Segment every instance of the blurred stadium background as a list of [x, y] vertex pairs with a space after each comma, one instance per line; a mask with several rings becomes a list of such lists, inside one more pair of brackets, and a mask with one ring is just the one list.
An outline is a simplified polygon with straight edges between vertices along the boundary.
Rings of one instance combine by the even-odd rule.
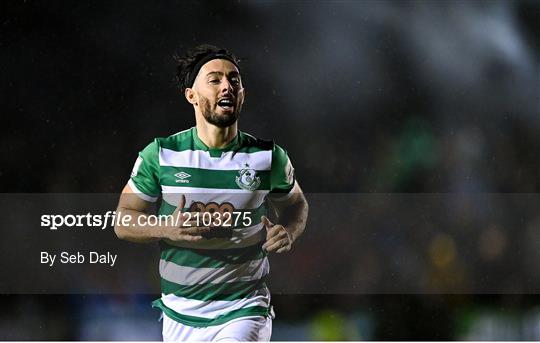
[[[192, 110], [174, 88], [172, 53], [205, 42], [225, 46], [242, 58], [243, 74], [248, 96], [240, 122], [241, 129], [260, 137], [273, 138], [288, 150], [303, 188], [315, 203], [305, 235], [290, 256], [273, 257], [271, 284], [276, 285], [273, 300], [278, 316], [274, 322], [273, 340], [485, 340], [540, 340], [540, 216], [538, 212], [540, 176], [540, 1], [422, 1], [294, 2], [258, 1], [216, 2], [76, 2], [11, 1], [2, 3], [0, 37], [2, 124], [0, 170], [1, 193], [114, 193], [122, 190], [137, 154], [154, 137], [168, 135], [194, 125]], [[117, 241], [110, 233], [111, 242], [140, 255], [141, 270], [128, 271], [133, 285], [155, 279], [155, 293], [61, 294], [6, 292], [0, 296], [0, 340], [160, 340], [159, 314], [148, 305], [158, 294], [156, 263], [142, 252], [157, 247], [140, 247]], [[13, 277], [13, 252], [37, 226], [17, 233], [2, 219], [2, 279]], [[327, 225], [324, 211], [344, 197], [354, 197], [350, 217]], [[369, 206], [372, 195], [380, 199], [386, 194], [406, 194], [398, 207], [392, 202]], [[113, 284], [106, 272], [85, 275], [94, 284]], [[445, 213], [447, 196], [454, 200]]]

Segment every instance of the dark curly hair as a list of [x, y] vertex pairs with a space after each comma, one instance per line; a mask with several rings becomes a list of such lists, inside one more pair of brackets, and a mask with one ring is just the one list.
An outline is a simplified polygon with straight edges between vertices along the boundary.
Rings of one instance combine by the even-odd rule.
[[199, 70], [194, 70], [197, 66], [198, 63], [210, 55], [218, 54], [229, 60], [238, 66], [240, 61], [234, 54], [227, 50], [210, 44], [202, 44], [191, 49], [184, 55], [174, 54], [172, 59], [177, 63], [175, 80], [182, 93], [187, 88], [191, 87], [190, 80], [192, 81], [197, 76], [192, 73], [198, 73]]

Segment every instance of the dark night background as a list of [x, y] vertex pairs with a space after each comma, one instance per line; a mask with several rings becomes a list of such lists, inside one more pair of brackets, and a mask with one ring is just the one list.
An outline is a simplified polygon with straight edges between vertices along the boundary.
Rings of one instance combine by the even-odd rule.
[[[247, 98], [240, 120], [240, 129], [262, 138], [271, 138], [288, 150], [302, 188], [314, 201], [341, 192], [364, 199], [367, 194], [421, 193], [434, 195], [434, 201], [416, 198], [414, 204], [436, 204], [439, 194], [497, 194], [501, 200], [488, 206], [500, 215], [495, 220], [479, 210], [475, 203], [465, 203], [459, 220], [440, 220], [446, 224], [401, 237], [385, 222], [365, 220], [362, 233], [335, 226], [324, 232], [317, 206], [312, 207], [308, 228], [293, 257], [278, 256], [272, 270], [277, 284], [288, 277], [297, 286], [311, 282], [306, 267], [317, 268], [320, 278], [345, 277], [365, 269], [377, 279], [373, 284], [354, 279], [363, 288], [348, 292], [319, 292], [275, 294], [274, 340], [449, 339], [540, 339], [540, 219], [535, 202], [505, 198], [509, 193], [539, 193], [540, 181], [540, 2], [536, 1], [250, 1], [146, 2], [142, 1], [82, 2], [11, 1], [0, 4], [1, 141], [0, 186], [2, 193], [118, 193], [126, 182], [138, 152], [155, 137], [170, 135], [194, 125], [193, 111], [175, 87], [172, 54], [204, 42], [226, 47], [240, 57]], [[159, 339], [159, 326], [148, 302], [156, 295], [3, 295], [0, 302], [12, 312], [0, 315], [0, 339], [81, 340]], [[385, 282], [401, 269], [378, 238], [365, 239], [375, 232], [390, 238], [402, 262], [421, 255], [408, 278], [426, 273], [435, 283], [430, 295], [408, 294], [384, 293]], [[506, 292], [454, 292], [456, 287], [480, 284], [493, 273], [518, 279]], [[377, 219], [398, 210], [386, 204], [386, 212], [375, 206], [360, 207]], [[444, 217], [444, 206], [431, 212], [432, 222]], [[3, 222], [4, 241], [9, 245], [10, 227]]]

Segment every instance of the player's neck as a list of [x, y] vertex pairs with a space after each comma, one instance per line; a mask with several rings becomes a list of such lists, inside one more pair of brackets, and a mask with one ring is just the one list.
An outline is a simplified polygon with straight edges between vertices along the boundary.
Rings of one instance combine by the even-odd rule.
[[212, 148], [222, 148], [226, 146], [236, 137], [237, 133], [237, 122], [228, 127], [222, 128], [206, 123], [207, 122], [202, 123], [199, 121], [196, 125], [197, 130], [197, 134], [199, 138], [207, 147]]

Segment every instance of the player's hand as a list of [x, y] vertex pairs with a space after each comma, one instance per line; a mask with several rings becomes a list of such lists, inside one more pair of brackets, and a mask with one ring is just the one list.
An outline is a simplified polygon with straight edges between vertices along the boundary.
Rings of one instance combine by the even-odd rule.
[[273, 252], [280, 253], [290, 251], [292, 246], [292, 240], [291, 236], [285, 228], [281, 225], [277, 224], [273, 224], [266, 216], [262, 216], [261, 220], [265, 227], [267, 232], [266, 241], [263, 245], [262, 248], [268, 252]]
[[180, 199], [179, 205], [172, 214], [175, 225], [177, 222], [177, 226], [170, 227], [168, 231], [167, 238], [174, 241], [198, 241], [204, 238], [202, 235], [211, 229], [208, 227], [199, 227], [195, 226], [196, 222], [193, 218], [193, 216], [189, 216], [187, 213], [183, 213], [182, 210], [184, 208], [186, 200], [183, 194]]

